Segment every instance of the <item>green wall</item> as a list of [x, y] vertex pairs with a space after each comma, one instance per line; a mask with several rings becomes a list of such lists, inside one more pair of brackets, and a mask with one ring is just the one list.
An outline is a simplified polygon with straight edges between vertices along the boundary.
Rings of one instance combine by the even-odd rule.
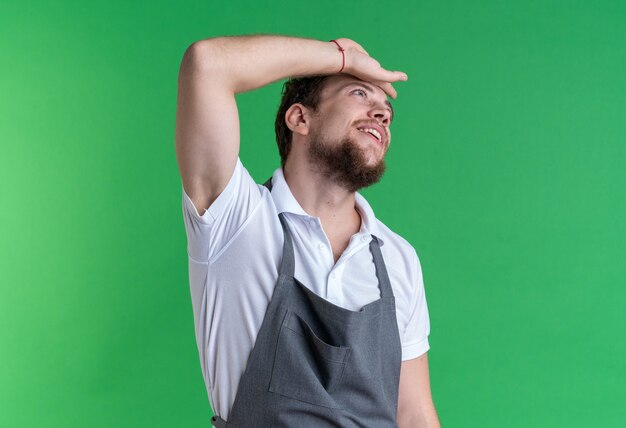
[[[389, 169], [382, 183], [364, 192], [383, 221], [414, 244], [422, 263], [432, 324], [430, 360], [434, 399], [444, 427], [623, 427], [626, 423], [626, 261], [626, 3], [621, 1], [341, 2], [323, 0], [319, 2], [78, 2], [8, 1], [0, 5], [0, 197], [0, 427], [208, 427], [211, 413], [198, 362], [188, 284], [186, 245], [181, 209], [181, 186], [174, 154], [174, 130], [178, 68], [185, 48], [195, 40], [221, 35], [277, 33], [327, 40], [343, 36], [356, 40], [387, 68], [406, 71], [410, 81], [399, 84]], [[239, 96], [243, 162], [258, 181], [265, 180], [279, 163], [272, 128], [280, 92], [280, 83]]]

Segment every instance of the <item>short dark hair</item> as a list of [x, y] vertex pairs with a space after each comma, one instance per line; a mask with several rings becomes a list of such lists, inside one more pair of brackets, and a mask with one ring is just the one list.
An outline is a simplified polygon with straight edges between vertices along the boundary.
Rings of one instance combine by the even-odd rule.
[[295, 103], [300, 103], [316, 112], [320, 102], [320, 96], [325, 82], [330, 75], [319, 75], [313, 76], [292, 78], [285, 82], [283, 86], [281, 103], [276, 116], [275, 127], [276, 139], [283, 168], [291, 148], [292, 138], [292, 132], [287, 126], [285, 122], [285, 115], [287, 110]]

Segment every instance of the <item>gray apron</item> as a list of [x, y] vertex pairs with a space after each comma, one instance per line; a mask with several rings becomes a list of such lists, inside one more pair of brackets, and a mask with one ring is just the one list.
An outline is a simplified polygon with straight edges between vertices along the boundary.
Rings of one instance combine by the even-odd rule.
[[[373, 236], [369, 246], [375, 266], [381, 297], [356, 311], [344, 309], [316, 295], [294, 277], [295, 261], [291, 234], [283, 213], [278, 215], [284, 231], [283, 257], [279, 269], [279, 276], [254, 346], [239, 384], [228, 422], [216, 415], [211, 420], [216, 428], [232, 427], [313, 428], [336, 427], [346, 428], [359, 427], [397, 427], [396, 420], [401, 359], [401, 345], [396, 317], [394, 297], [377, 238]], [[271, 190], [270, 180], [264, 185]]]

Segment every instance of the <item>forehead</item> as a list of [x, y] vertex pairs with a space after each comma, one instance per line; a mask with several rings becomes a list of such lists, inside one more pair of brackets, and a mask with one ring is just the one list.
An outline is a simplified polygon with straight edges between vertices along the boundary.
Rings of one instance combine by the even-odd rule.
[[356, 77], [344, 74], [340, 75], [334, 75], [327, 78], [326, 83], [324, 87], [324, 92], [326, 92], [326, 95], [330, 95], [334, 93], [351, 84], [357, 85], [361, 84], [368, 87], [373, 91], [386, 98], [386, 93], [378, 86], [371, 82], [362, 80]]
[[322, 92], [322, 98], [324, 99], [336, 94], [345, 88], [355, 86], [363, 86], [371, 92], [376, 93], [381, 97], [385, 99], [385, 103], [393, 112], [393, 107], [387, 98], [387, 94], [377, 85], [371, 82], [362, 80], [356, 77], [349, 75], [344, 74], [340, 75], [335, 75], [331, 76], [327, 79]]

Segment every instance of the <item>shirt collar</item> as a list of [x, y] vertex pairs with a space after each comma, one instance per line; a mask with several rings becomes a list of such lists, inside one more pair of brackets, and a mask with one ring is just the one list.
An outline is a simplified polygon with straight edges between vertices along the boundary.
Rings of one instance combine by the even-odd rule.
[[[282, 168], [277, 168], [272, 176], [272, 188], [271, 195], [274, 201], [278, 214], [285, 212], [309, 218], [315, 218], [304, 211], [293, 195], [284, 177]], [[382, 247], [384, 243], [381, 237], [381, 231], [377, 220], [371, 207], [365, 198], [360, 193], [356, 192], [355, 197], [356, 207], [362, 219], [359, 233], [366, 234], [370, 234], [377, 237]]]

